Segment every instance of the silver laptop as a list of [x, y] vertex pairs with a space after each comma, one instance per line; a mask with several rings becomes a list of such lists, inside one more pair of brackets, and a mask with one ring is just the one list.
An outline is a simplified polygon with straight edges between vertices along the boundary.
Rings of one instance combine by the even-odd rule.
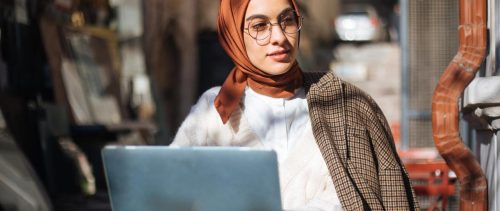
[[188, 148], [174, 148], [159, 146], [106, 146], [102, 152], [105, 171], [113, 211], [156, 211], [160, 210], [187, 211], [255, 211], [259, 210], [272, 211], [282, 211], [276, 155], [274, 151], [243, 148], [200, 147]]

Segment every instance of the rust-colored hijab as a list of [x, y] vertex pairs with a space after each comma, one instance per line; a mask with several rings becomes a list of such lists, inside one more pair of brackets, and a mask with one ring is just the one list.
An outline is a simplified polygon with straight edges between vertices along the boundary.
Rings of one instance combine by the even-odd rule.
[[[294, 90], [302, 86], [303, 77], [302, 72], [296, 61], [294, 63], [290, 70], [283, 74], [279, 75], [270, 75], [260, 70], [251, 63], [246, 52], [243, 36], [243, 28], [245, 13], [250, 0], [221, 0], [218, 21], [218, 31], [219, 41], [226, 52], [231, 58], [235, 65], [223, 84], [220, 91], [215, 99], [215, 106], [224, 124], [228, 121], [231, 115], [238, 107], [245, 88], [247, 84], [255, 91], [261, 94], [278, 98], [285, 98], [294, 96]], [[295, 0], [291, 0], [294, 9], [299, 13]]]

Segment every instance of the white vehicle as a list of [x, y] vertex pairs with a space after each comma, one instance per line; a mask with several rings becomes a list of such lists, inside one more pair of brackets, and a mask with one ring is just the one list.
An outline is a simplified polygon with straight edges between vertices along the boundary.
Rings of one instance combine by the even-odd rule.
[[373, 6], [367, 5], [349, 5], [345, 6], [339, 15], [335, 20], [335, 30], [339, 39], [342, 41], [384, 41], [387, 35], [384, 24]]

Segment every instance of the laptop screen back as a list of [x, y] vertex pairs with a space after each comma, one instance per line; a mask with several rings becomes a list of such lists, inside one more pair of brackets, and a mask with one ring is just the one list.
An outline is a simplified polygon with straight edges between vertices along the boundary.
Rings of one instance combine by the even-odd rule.
[[155, 146], [109, 146], [102, 151], [107, 182], [113, 210], [118, 211], [144, 211], [163, 210], [188, 211], [211, 211], [234, 210], [244, 211], [269, 210], [281, 210], [281, 204], [279, 182], [276, 155], [274, 151], [253, 150], [245, 148], [200, 147], [196, 148], [175, 148]]

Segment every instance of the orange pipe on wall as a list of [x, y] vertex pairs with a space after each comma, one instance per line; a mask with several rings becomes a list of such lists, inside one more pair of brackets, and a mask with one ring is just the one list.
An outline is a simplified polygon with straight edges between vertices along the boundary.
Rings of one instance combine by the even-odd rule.
[[432, 101], [432, 116], [433, 136], [436, 147], [449, 166], [456, 174], [460, 183], [460, 210], [465, 211], [483, 211], [488, 209], [487, 183], [486, 178], [478, 162], [472, 153], [463, 143], [459, 135], [459, 107], [458, 102], [459, 98], [466, 87], [473, 79], [485, 57], [487, 41], [487, 4], [486, 0], [460, 0], [459, 51], [450, 63], [441, 77], [435, 89]]

